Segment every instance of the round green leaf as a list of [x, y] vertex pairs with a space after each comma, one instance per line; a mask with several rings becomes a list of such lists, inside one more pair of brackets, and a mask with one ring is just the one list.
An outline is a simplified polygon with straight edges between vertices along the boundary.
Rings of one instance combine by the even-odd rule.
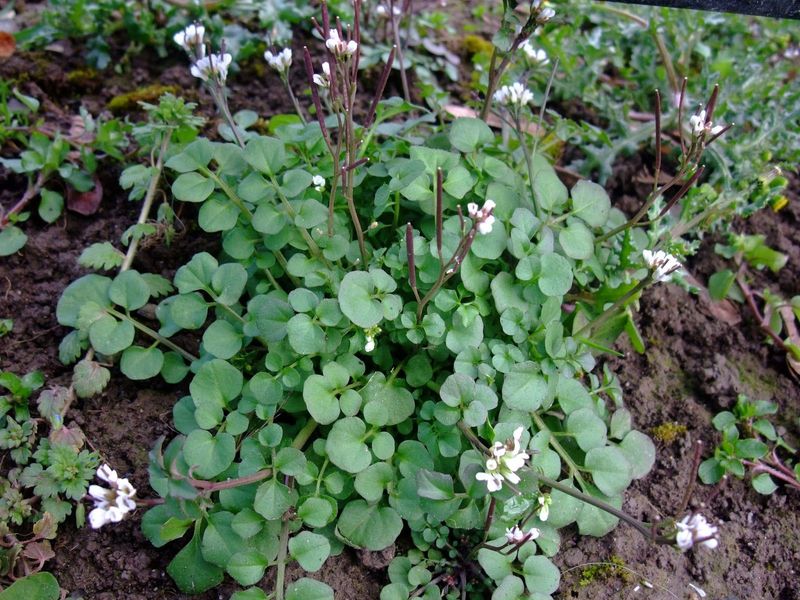
[[135, 330], [132, 324], [128, 320], [118, 321], [112, 316], [105, 314], [93, 323], [89, 331], [89, 338], [92, 345], [97, 352], [107, 355], [113, 355], [129, 347], [133, 342], [135, 335]]
[[206, 403], [225, 406], [240, 394], [243, 384], [243, 377], [240, 371], [225, 361], [218, 359], [214, 359], [202, 365], [190, 384], [190, 392], [195, 402], [199, 406]]
[[145, 348], [137, 346], [130, 346], [123, 352], [120, 363], [120, 368], [123, 374], [133, 380], [144, 380], [155, 376], [160, 372], [164, 363], [164, 356], [161, 350], [157, 348]]
[[304, 523], [312, 527], [323, 527], [332, 521], [336, 514], [337, 506], [336, 501], [328, 497], [308, 497], [300, 503], [297, 513]]
[[546, 296], [562, 296], [566, 294], [572, 286], [573, 278], [572, 266], [568, 260], [560, 255], [555, 253], [550, 253], [542, 256], [540, 261], [541, 267], [541, 273], [538, 283], [539, 288]]
[[379, 324], [383, 318], [383, 309], [380, 301], [374, 298], [375, 287], [370, 273], [362, 271], [350, 271], [343, 279], [340, 285], [338, 299], [342, 313], [358, 326], [364, 328], [369, 328]]
[[346, 505], [339, 518], [337, 526], [337, 531], [341, 538], [356, 547], [374, 551], [380, 551], [390, 546], [396, 540], [403, 528], [403, 521], [394, 509], [390, 507], [381, 507], [377, 504], [369, 505], [365, 500], [353, 500]]
[[619, 446], [620, 449], [631, 466], [631, 474], [634, 479], [638, 479], [646, 475], [651, 469], [655, 461], [656, 451], [655, 446], [650, 438], [642, 432], [632, 430], [626, 434]]
[[526, 585], [528, 589], [542, 594], [551, 594], [557, 590], [560, 583], [560, 573], [557, 567], [546, 557], [539, 555], [534, 555], [526, 559], [523, 568], [523, 573]]
[[584, 260], [590, 258], [594, 253], [594, 237], [591, 231], [582, 223], [575, 222], [562, 229], [559, 235], [559, 243], [568, 257], [575, 259]]
[[472, 152], [483, 145], [492, 143], [494, 140], [494, 135], [488, 125], [480, 118], [458, 118], [452, 123], [449, 134], [449, 139], [452, 146], [457, 149], [465, 153]]
[[0, 231], [0, 257], [12, 255], [23, 247], [27, 241], [27, 235], [18, 227], [14, 225], [10, 225]]
[[196, 172], [189, 172], [181, 175], [172, 183], [172, 191], [175, 198], [182, 201], [191, 202], [202, 202], [211, 195], [215, 188], [215, 183], [211, 180]]
[[275, 174], [282, 168], [286, 161], [286, 152], [283, 142], [275, 138], [264, 136], [250, 138], [246, 145], [244, 155], [245, 160], [255, 169], [265, 174]]
[[591, 408], [582, 408], [571, 413], [568, 418], [566, 424], [567, 431], [573, 434], [577, 443], [581, 449], [585, 451], [605, 445], [607, 432], [605, 423], [596, 414]]
[[631, 465], [619, 449], [612, 447], [598, 447], [587, 451], [584, 464], [586, 469], [590, 471], [595, 484], [602, 493], [611, 496], [618, 495], [630, 485], [632, 478]]
[[603, 187], [593, 182], [585, 180], [579, 180], [572, 189], [571, 193], [573, 204], [573, 213], [585, 222], [592, 227], [601, 227], [607, 222], [610, 212], [611, 203], [608, 195]]
[[221, 320], [217, 320], [210, 325], [203, 334], [203, 345], [206, 350], [216, 357], [225, 360], [230, 359], [238, 353], [242, 346], [242, 336], [235, 326], [228, 322]]
[[395, 448], [395, 441], [391, 434], [387, 432], [379, 432], [372, 441], [372, 450], [376, 457], [381, 460], [387, 460], [394, 454]]
[[778, 488], [768, 473], [761, 473], [752, 479], [752, 487], [759, 493], [765, 495], [770, 495]]
[[240, 212], [237, 206], [224, 196], [215, 195], [202, 204], [198, 214], [198, 223], [203, 230], [209, 233], [227, 231], [233, 228], [237, 223]]
[[260, 552], [253, 550], [246, 550], [235, 554], [231, 557], [226, 567], [227, 572], [241, 585], [254, 585], [263, 578], [267, 563], [266, 557]]
[[104, 308], [110, 306], [108, 291], [111, 282], [110, 278], [94, 274], [88, 274], [71, 283], [63, 292], [57, 304], [56, 315], [59, 324], [69, 327], [76, 328], [81, 309], [88, 303], [93, 303]]
[[315, 572], [320, 569], [330, 554], [330, 544], [327, 538], [321, 535], [304, 530], [289, 540], [288, 545], [289, 551], [292, 557], [297, 560], [301, 567], [307, 572]]
[[236, 453], [236, 446], [234, 437], [228, 433], [222, 432], [212, 436], [210, 432], [200, 429], [196, 429], [189, 434], [184, 442], [183, 452], [186, 462], [191, 466], [195, 467], [194, 473], [200, 477], [210, 479], [227, 469], [232, 463]]
[[506, 374], [502, 389], [502, 398], [508, 408], [532, 412], [539, 408], [548, 395], [548, 384], [544, 377], [538, 372], [538, 367], [532, 362], [525, 362], [513, 366], [511, 371]]
[[302, 578], [288, 585], [286, 592], [286, 600], [334, 600], [334, 591], [325, 583], [308, 578]]
[[169, 305], [169, 313], [175, 325], [183, 329], [192, 330], [200, 328], [205, 322], [207, 318], [208, 308], [208, 304], [198, 292], [185, 293], [173, 297]]
[[335, 422], [328, 436], [326, 444], [326, 451], [332, 463], [348, 473], [357, 473], [367, 468], [372, 463], [372, 456], [368, 447], [364, 442], [366, 438], [366, 425], [361, 419], [354, 417], [348, 417]]
[[267, 520], [275, 520], [281, 518], [285, 512], [295, 505], [297, 498], [297, 492], [294, 490], [274, 479], [270, 479], [261, 484], [257, 490], [253, 505], [253, 509], [260, 514]]

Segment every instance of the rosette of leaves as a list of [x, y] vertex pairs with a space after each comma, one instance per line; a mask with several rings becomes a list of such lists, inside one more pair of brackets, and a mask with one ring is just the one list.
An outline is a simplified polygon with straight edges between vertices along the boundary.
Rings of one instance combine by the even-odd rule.
[[[530, 173], [480, 120], [460, 119], [423, 142], [382, 121], [404, 107], [392, 100], [379, 106], [376, 132], [364, 150], [371, 166], [359, 169], [355, 194], [359, 216], [375, 223], [365, 233], [369, 264], [363, 264], [344, 197], [329, 188], [324, 197], [310, 183], [315, 173], [332, 180], [331, 163], [317, 124], [278, 126], [275, 138], [248, 133], [246, 148], [201, 138], [179, 149], [167, 162], [174, 199], [198, 204], [198, 226], [221, 236], [222, 252], [216, 257], [201, 251], [177, 271], [171, 283], [131, 270], [113, 279], [91, 273], [74, 283], [63, 294], [57, 313], [60, 323], [75, 328], [61, 347], [65, 359], [90, 346], [132, 378], [160, 376], [172, 384], [188, 378], [188, 393], [173, 408], [177, 437], [160, 443], [150, 456], [151, 485], [166, 502], [145, 513], [143, 531], [157, 547], [181, 538], [184, 545], [167, 569], [184, 592], [198, 592], [219, 584], [226, 573], [246, 587], [261, 580], [267, 568], [295, 560], [311, 574], [346, 546], [378, 551], [391, 546], [405, 529], [418, 549], [391, 569], [390, 598], [408, 597], [421, 585], [427, 597], [438, 597], [443, 571], [465, 567], [464, 557], [448, 555], [449, 547], [480, 543], [490, 496], [476, 477], [484, 459], [464, 434], [465, 428], [488, 443], [505, 440], [517, 426], [525, 427], [524, 443], [534, 456], [516, 496], [509, 488], [495, 494], [503, 505], [488, 534], [496, 539], [538, 500], [537, 472], [619, 507], [626, 487], [651, 468], [655, 450], [647, 437], [633, 429], [617, 388], [587, 375], [596, 367], [595, 355], [631, 324], [627, 310], [590, 335], [583, 325], [635, 286], [635, 260], [647, 237], [633, 232], [620, 244], [598, 242], [603, 233], [625, 221], [600, 186], [583, 180], [568, 190], [546, 159], [536, 156]], [[575, 523], [582, 534], [603, 535], [615, 527], [616, 519], [563, 493], [554, 492], [551, 514], [536, 542], [509, 557], [474, 553], [469, 560], [512, 599], [534, 590], [542, 599], [557, 588], [559, 574], [549, 559], [559, 550], [559, 529]], [[408, 254], [401, 226], [410, 221], [417, 285], [426, 293], [436, 282], [444, 261], [457, 250], [463, 231], [457, 207], [493, 198], [497, 221], [490, 234], [477, 236], [451, 284], [435, 292], [417, 320], [417, 301], [409, 285]], [[323, 585], [309, 578], [286, 589], [288, 598], [332, 597]], [[437, 233], [437, 170], [443, 170], [441, 230]], [[367, 332], [377, 340], [373, 351], [364, 351]]]

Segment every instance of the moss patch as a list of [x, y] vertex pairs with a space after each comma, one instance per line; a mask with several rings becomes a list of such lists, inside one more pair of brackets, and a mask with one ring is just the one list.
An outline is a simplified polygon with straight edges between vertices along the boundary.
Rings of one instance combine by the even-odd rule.
[[634, 579], [633, 575], [625, 568], [625, 564], [622, 558], [617, 555], [612, 555], [606, 562], [591, 564], [583, 569], [578, 583], [580, 587], [585, 587], [595, 582], [609, 579], [614, 577], [618, 577], [625, 583], [632, 583]]
[[676, 422], [667, 422], [660, 425], [653, 427], [650, 431], [655, 439], [669, 445], [685, 435], [687, 431], [687, 426]]
[[137, 89], [130, 92], [113, 97], [108, 103], [108, 108], [113, 112], [120, 112], [129, 111], [138, 108], [138, 102], [155, 102], [165, 93], [179, 94], [179, 90], [177, 86], [169, 85], [154, 84]]

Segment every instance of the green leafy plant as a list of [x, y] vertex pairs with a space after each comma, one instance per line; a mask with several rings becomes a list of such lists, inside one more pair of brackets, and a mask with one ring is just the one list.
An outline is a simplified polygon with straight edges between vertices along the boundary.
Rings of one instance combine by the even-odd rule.
[[[55, 537], [58, 525], [72, 513], [73, 506], [83, 498], [98, 461], [97, 454], [84, 449], [84, 436], [78, 427], [64, 425], [64, 416], [73, 397], [70, 389], [56, 386], [43, 390], [37, 398], [38, 417], [32, 416], [29, 406], [30, 395], [45, 384], [41, 374], [36, 372], [20, 377], [7, 371], [0, 374], [0, 384], [10, 393], [0, 398], [0, 448], [6, 450], [13, 463], [0, 481], [0, 579], [13, 580], [22, 575], [40, 570], [48, 559], [54, 557], [49, 541]], [[77, 519], [82, 522], [83, 508], [79, 507]], [[49, 429], [47, 437], [41, 435]]]
[[[778, 490], [778, 482], [800, 490], [800, 465], [795, 458], [797, 451], [786, 443], [778, 434], [768, 416], [777, 413], [778, 405], [765, 401], [752, 401], [740, 394], [732, 411], [722, 411], [713, 418], [713, 425], [722, 435], [722, 440], [714, 451], [714, 456], [700, 464], [699, 475], [704, 484], [716, 484], [728, 473], [742, 480], [749, 472], [751, 485], [759, 493], [769, 495]], [[794, 464], [781, 459], [778, 450], [790, 455]]]
[[[800, 335], [798, 331], [798, 320], [800, 320], [800, 296], [796, 296], [788, 301], [769, 289], [765, 289], [759, 294], [751, 289], [751, 276], [747, 269], [763, 270], [767, 268], [774, 273], [779, 272], [787, 263], [789, 257], [767, 246], [764, 235], [745, 235], [729, 234], [729, 244], [717, 244], [715, 249], [718, 254], [732, 261], [735, 270], [724, 269], [714, 274], [709, 278], [708, 287], [710, 297], [717, 301], [728, 299], [745, 304], [770, 343], [774, 344], [785, 353], [788, 367], [796, 374], [800, 373]], [[758, 305], [761, 301], [763, 308]]]
[[[46, 222], [53, 223], [61, 216], [65, 203], [65, 193], [50, 188], [61, 186], [68, 193], [82, 194], [90, 192], [102, 198], [102, 189], [95, 175], [99, 161], [106, 157], [122, 161], [122, 150], [128, 143], [124, 125], [116, 120], [96, 120], [85, 110], [81, 108], [80, 123], [66, 136], [59, 132], [45, 133], [33, 127], [24, 128], [30, 130], [24, 137], [16, 136], [25, 149], [17, 159], [0, 159], [0, 164], [14, 172], [25, 175], [28, 180], [27, 188], [20, 199], [12, 206], [0, 213], [0, 257], [13, 254], [23, 247], [28, 237], [16, 224], [27, 220], [31, 214], [24, 210], [38, 195], [40, 199], [37, 212], [40, 218]], [[74, 204], [75, 211], [89, 214], [97, 208], [83, 207], [79, 201]], [[31, 105], [31, 113], [36, 111], [35, 105]]]
[[[674, 143], [680, 167], [667, 183], [657, 184], [631, 219], [615, 208], [603, 187], [585, 179], [566, 187], [521, 120], [533, 117], [524, 85], [499, 86], [510, 55], [528, 36], [517, 37], [496, 61], [497, 118], [510, 124], [514, 136], [498, 136], [482, 119], [462, 118], [443, 124], [410, 114], [423, 110], [399, 99], [380, 100], [395, 56], [390, 54], [370, 103], [358, 104], [360, 27], [334, 29], [325, 8], [318, 29], [324, 35], [328, 68], [316, 69], [310, 52], [303, 53], [316, 121], [276, 120], [273, 137], [249, 130], [227, 110], [226, 85], [232, 55], [208, 49], [196, 26], [183, 37], [194, 75], [211, 91], [226, 125], [222, 140], [171, 140], [162, 169], [174, 200], [198, 205], [198, 227], [221, 238], [221, 253], [199, 252], [177, 270], [171, 282], [126, 267], [113, 277], [91, 273], [71, 283], [55, 311], [60, 324], [74, 329], [62, 346], [64, 357], [99, 356], [78, 363], [73, 383], [79, 396], [103, 386], [112, 363], [131, 379], [188, 380], [188, 393], [172, 410], [178, 436], [160, 440], [150, 454], [149, 479], [159, 498], [143, 518], [143, 533], [158, 548], [180, 539], [184, 545], [166, 569], [183, 592], [198, 593], [218, 585], [227, 573], [243, 586], [253, 586], [275, 567], [274, 599], [332, 598], [331, 588], [308, 577], [285, 586], [286, 563], [294, 559], [311, 574], [347, 546], [377, 551], [390, 547], [405, 530], [414, 547], [392, 563], [382, 598], [485, 596], [547, 598], [558, 589], [560, 574], [551, 559], [559, 549], [562, 528], [575, 524], [582, 535], [604, 536], [622, 520], [657, 543], [716, 546], [716, 530], [701, 519], [642, 523], [621, 511], [625, 490], [653, 467], [656, 447], [634, 427], [618, 381], [608, 369], [596, 374], [597, 360], [623, 332], [642, 345], [633, 320], [634, 304], [647, 286], [679, 276], [676, 254], [693, 248], [677, 234], [691, 230], [708, 206], [674, 215], [669, 210], [697, 183], [704, 151], [725, 131], [713, 123], [717, 88]], [[524, 32], [548, 15], [536, 4]], [[682, 121], [682, 105], [663, 117]], [[236, 597], [266, 597], [253, 587]], [[161, 170], [148, 181], [158, 188]]]

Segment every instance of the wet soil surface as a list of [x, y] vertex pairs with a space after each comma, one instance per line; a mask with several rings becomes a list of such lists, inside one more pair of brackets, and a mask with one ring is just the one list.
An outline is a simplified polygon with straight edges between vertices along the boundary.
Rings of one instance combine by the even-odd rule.
[[[626, 402], [638, 428], [647, 431], [670, 422], [687, 427], [673, 442], [659, 442], [654, 471], [631, 488], [624, 508], [641, 518], [670, 517], [679, 507], [689, 480], [695, 444], [703, 442], [706, 457], [718, 440], [709, 420], [720, 410], [731, 407], [739, 393], [779, 403], [778, 425], [790, 441], [798, 441], [800, 389], [791, 377], [780, 352], [763, 343], [763, 335], [745, 311], [738, 326], [720, 322], [707, 302], [672, 285], [658, 285], [643, 296], [638, 323], [649, 350], [642, 356], [621, 344], [625, 357], [608, 360], [624, 385]], [[800, 600], [797, 568], [800, 563], [800, 493], [783, 488], [768, 498], [758, 494], [745, 482], [733, 480], [718, 490], [698, 485], [690, 503], [721, 524], [721, 548], [682, 554], [668, 547], [655, 547], [624, 525], [602, 539], [579, 538], [573, 529], [564, 529], [562, 549], [556, 559], [564, 575], [558, 598], [593, 599], [620, 598], [698, 598], [690, 583], [704, 590], [710, 598]], [[14, 331], [0, 341], [0, 369], [18, 372], [41, 370], [49, 384], [68, 384], [72, 370], [58, 362], [58, 344], [67, 331], [56, 323], [55, 307], [63, 288], [85, 272], [76, 264], [80, 252], [93, 242], [118, 241], [122, 232], [136, 220], [138, 209], [115, 184], [119, 173], [111, 166], [103, 176], [105, 195], [98, 213], [89, 218], [68, 213], [50, 227], [33, 218], [23, 226], [30, 239], [21, 252], [0, 261], [0, 317], [14, 319]], [[152, 600], [184, 598], [164, 570], [179, 545], [154, 549], [141, 534], [139, 515], [115, 527], [95, 531], [64, 524], [54, 545], [56, 556], [47, 566], [65, 589], [87, 600]], [[77, 402], [69, 415], [107, 462], [130, 479], [144, 497], [152, 494], [147, 481], [147, 453], [159, 436], [173, 434], [170, 410], [186, 389], [152, 382], [132, 383], [113, 370], [112, 381], [101, 396]], [[145, 54], [136, 58], [129, 72], [80, 87], [67, 82], [66, 73], [83, 66], [78, 58], [55, 60], [51, 55], [19, 55], [0, 65], [0, 77], [18, 81], [23, 91], [41, 99], [46, 122], [63, 127], [81, 103], [97, 115], [113, 96], [156, 82], [178, 86], [184, 97], [201, 100], [201, 113], [215, 117], [178, 55], [163, 62]], [[764, 233], [772, 246], [790, 255], [789, 264], [776, 278], [761, 274], [758, 283], [789, 297], [800, 293], [800, 210], [797, 177], [792, 179], [791, 204], [778, 214], [765, 211], [738, 225], [740, 231]], [[385, 562], [347, 551], [313, 576], [333, 586], [337, 599], [374, 599], [386, 581]], [[185, 215], [188, 228], [167, 249], [161, 244], [141, 250], [135, 267], [167, 276], [201, 248], [216, 253], [216, 242], [191, 226], [191, 215]], [[267, 116], [289, 108], [276, 78], [265, 76], [262, 69], [251, 65], [233, 84], [234, 110], [247, 107]], [[722, 265], [709, 238], [689, 268], [702, 282]], [[24, 180], [0, 169], [0, 202], [7, 207], [23, 192]], [[586, 569], [590, 564], [614, 559], [625, 567], [588, 577]], [[227, 598], [237, 587], [229, 582], [199, 598]], [[635, 157], [619, 168], [638, 171], [642, 161]], [[615, 198], [636, 197], [635, 189], [615, 190]], [[296, 567], [289, 568], [289, 580], [302, 575]], [[260, 585], [269, 590], [271, 574]]]

